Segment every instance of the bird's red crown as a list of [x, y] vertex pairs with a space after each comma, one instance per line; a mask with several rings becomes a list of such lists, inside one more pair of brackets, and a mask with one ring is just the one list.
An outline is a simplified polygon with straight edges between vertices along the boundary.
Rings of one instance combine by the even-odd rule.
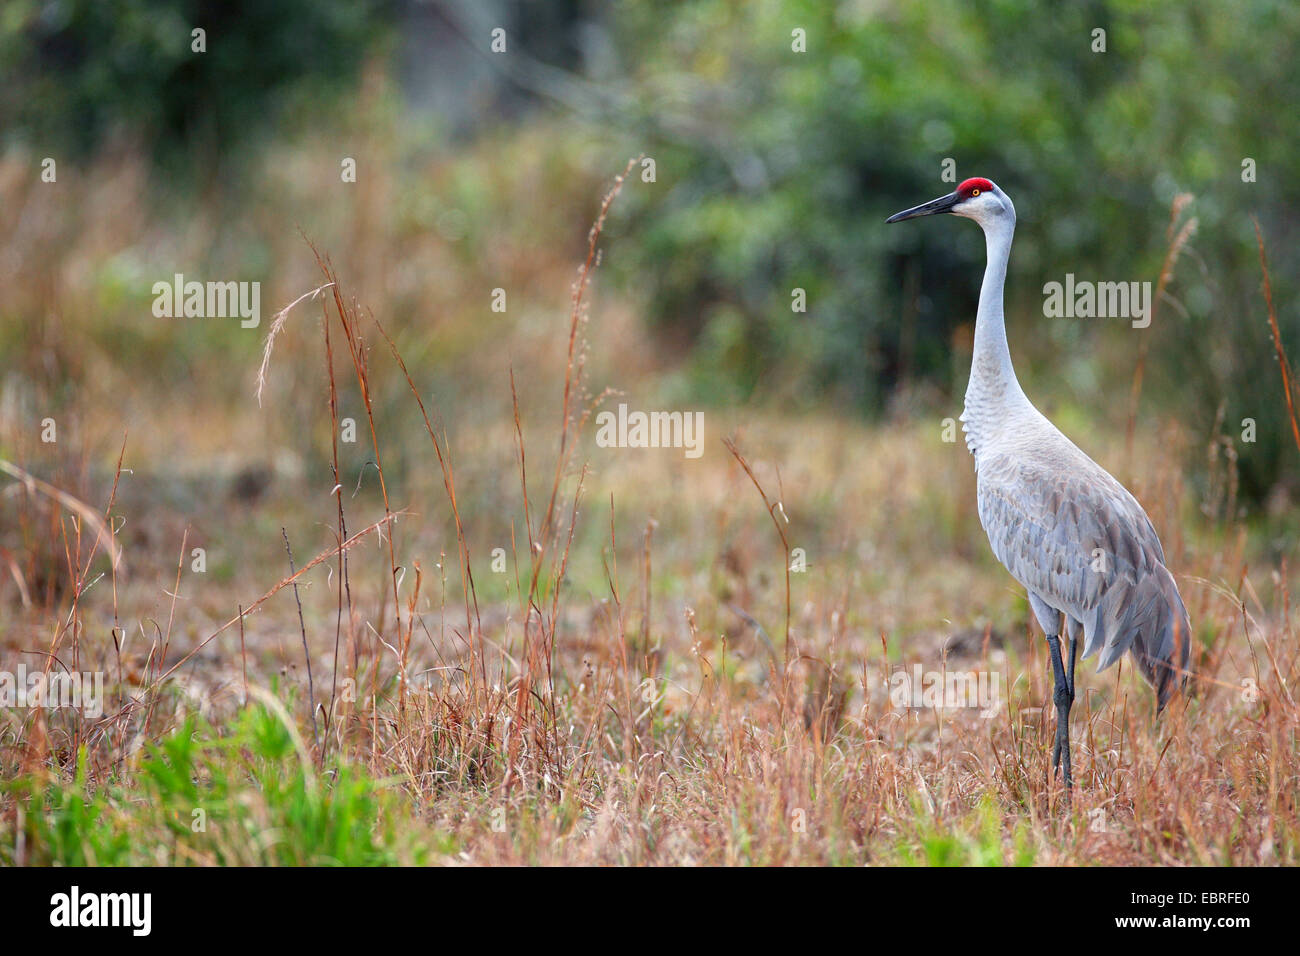
[[977, 177], [968, 179], [964, 181], [958, 186], [957, 191], [958, 195], [965, 199], [977, 196], [984, 192], [990, 192], [994, 188], [992, 182], [986, 179]]

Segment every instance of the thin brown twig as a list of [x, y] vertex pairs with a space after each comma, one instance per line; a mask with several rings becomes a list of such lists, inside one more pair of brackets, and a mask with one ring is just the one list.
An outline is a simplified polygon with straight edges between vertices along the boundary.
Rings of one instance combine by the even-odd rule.
[[1291, 428], [1296, 446], [1300, 450], [1300, 424], [1298, 424], [1293, 398], [1293, 392], [1288, 360], [1282, 343], [1272, 295], [1271, 283], [1261, 229], [1257, 218], [1252, 216], [1257, 242], [1263, 278], [1263, 290], [1266, 303], [1272, 337], [1281, 375]]
[[[300, 626], [300, 632], [309, 686], [309, 704], [312, 717], [313, 737], [317, 751], [320, 752], [320, 739], [317, 721], [310, 650], [307, 639], [298, 583], [295, 578], [292, 585]], [[282, 536], [284, 541], [290, 569], [292, 577], [295, 573], [294, 560], [286, 529], [282, 526]]]
[[780, 707], [782, 720], [784, 720], [792, 648], [791, 635], [791, 598], [790, 553], [789, 543], [785, 531], [777, 514], [779, 508], [784, 516], [784, 510], [781, 501], [771, 502], [749, 463], [729, 436], [723, 439], [724, 444], [749, 477], [758, 492], [775, 527], [783, 549], [783, 566], [785, 585], [785, 625], [784, 658]]
[[377, 531], [407, 512], [403, 511], [386, 515], [374, 522], [334, 548], [322, 552], [290, 576], [283, 579], [237, 615], [212, 632], [165, 672], [156, 677], [151, 686], [155, 686], [165, 680], [187, 663], [201, 650], [220, 635], [251, 613], [284, 588], [290, 585], [308, 571], [322, 562], [334, 556], [340, 551], [346, 551], [356, 545], [360, 540]]

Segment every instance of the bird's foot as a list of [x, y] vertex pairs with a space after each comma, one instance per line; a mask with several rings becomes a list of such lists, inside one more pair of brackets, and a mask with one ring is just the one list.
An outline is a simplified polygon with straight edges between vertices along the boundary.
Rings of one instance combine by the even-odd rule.
[[1072, 788], [1072, 768], [1069, 737], [1069, 714], [1072, 707], [1074, 696], [1072, 689], [1063, 681], [1055, 689], [1054, 697], [1057, 713], [1057, 721], [1052, 762], [1054, 776], [1061, 769], [1068, 803]]
[[1066, 799], [1068, 804], [1072, 790], [1072, 768], [1068, 732], [1068, 716], [1063, 716], [1059, 718], [1057, 738], [1054, 750], [1053, 770], [1063, 769], [1063, 781], [1066, 793]]

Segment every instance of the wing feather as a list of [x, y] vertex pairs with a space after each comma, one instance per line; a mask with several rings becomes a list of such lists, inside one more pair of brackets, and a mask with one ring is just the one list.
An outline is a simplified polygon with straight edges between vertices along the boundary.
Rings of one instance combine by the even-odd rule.
[[1185, 675], [1190, 646], [1190, 629], [1187, 615], [1154, 527], [1136, 499], [1114, 478], [1061, 436], [1064, 445], [1049, 446], [1056, 454], [990, 453], [978, 466], [978, 503], [980, 519], [996, 557], [1020, 583], [1046, 604], [1083, 623], [1085, 659], [1100, 652], [1098, 670], [1105, 670], [1126, 651], [1131, 651], [1140, 669], [1157, 689], [1161, 706], [1173, 691], [1175, 672]]

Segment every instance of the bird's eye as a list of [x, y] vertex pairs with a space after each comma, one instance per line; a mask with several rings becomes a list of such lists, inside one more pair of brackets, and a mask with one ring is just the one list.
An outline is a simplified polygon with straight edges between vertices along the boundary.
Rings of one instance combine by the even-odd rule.
[[975, 197], [981, 194], [979, 193], [981, 192], [979, 188], [974, 188], [972, 191], [972, 197]]

